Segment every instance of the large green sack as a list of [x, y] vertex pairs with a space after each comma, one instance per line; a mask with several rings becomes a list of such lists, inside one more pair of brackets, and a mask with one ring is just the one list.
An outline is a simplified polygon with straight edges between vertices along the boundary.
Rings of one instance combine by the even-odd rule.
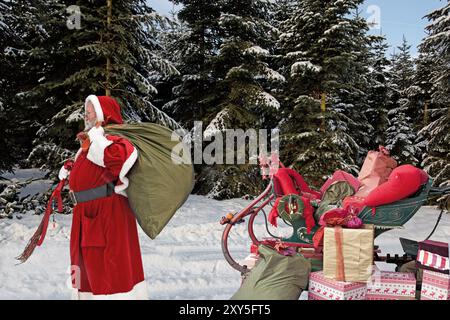
[[265, 245], [260, 245], [259, 248], [260, 259], [250, 272], [248, 276], [244, 281], [241, 287], [231, 298], [231, 300], [298, 300], [303, 290], [307, 288], [309, 277], [311, 270], [311, 263], [300, 254], [293, 256], [286, 256], [282, 255], [272, 248]]
[[153, 123], [139, 123], [135, 124], [109, 125], [105, 127], [105, 133], [122, 137], [130, 141], [138, 151], [138, 159], [128, 174], [129, 185], [126, 191], [130, 205], [140, 226], [147, 235], [152, 239], [156, 237], [186, 200], [194, 187], [194, 172], [188, 149], [182, 147], [182, 139], [179, 135], [167, 128]]

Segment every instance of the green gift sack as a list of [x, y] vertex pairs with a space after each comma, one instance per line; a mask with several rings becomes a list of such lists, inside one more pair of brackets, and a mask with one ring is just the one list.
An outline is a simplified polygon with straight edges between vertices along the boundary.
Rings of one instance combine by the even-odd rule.
[[307, 288], [311, 266], [310, 262], [298, 253], [294, 256], [285, 256], [279, 253], [271, 247], [264, 245], [259, 245], [259, 251], [260, 259], [244, 281], [241, 287], [231, 298], [231, 300], [298, 300], [303, 290]]
[[159, 234], [175, 213], [183, 204], [193, 189], [194, 183], [194, 171], [188, 148], [183, 144], [180, 136], [168, 128], [152, 123], [138, 123], [134, 124], [111, 125], [105, 127], [105, 133], [122, 137], [130, 141], [138, 151], [138, 159], [128, 174], [129, 185], [126, 191], [130, 205], [140, 226], [152, 240]]

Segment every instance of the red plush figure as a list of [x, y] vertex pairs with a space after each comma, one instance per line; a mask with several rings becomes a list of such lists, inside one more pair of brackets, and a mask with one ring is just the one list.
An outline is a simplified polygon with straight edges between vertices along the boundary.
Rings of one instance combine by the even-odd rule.
[[[76, 204], [73, 209], [73, 218], [70, 241], [70, 253], [74, 292], [73, 299], [148, 299], [139, 243], [136, 220], [128, 202], [126, 191], [129, 182], [126, 175], [137, 159], [137, 151], [129, 141], [120, 137], [105, 135], [103, 129], [98, 122], [105, 124], [123, 124], [119, 104], [111, 97], [90, 95], [85, 102], [86, 114], [85, 119], [88, 141], [84, 140], [83, 147], [78, 152], [70, 172], [68, 164], [60, 170], [60, 179], [69, 178], [70, 191], [75, 193]], [[99, 196], [92, 193], [93, 189], [102, 188], [109, 183], [112, 192]], [[90, 195], [82, 194], [87, 190]]]
[[411, 165], [403, 165], [394, 169], [390, 175], [387, 182], [383, 183], [372, 191], [371, 192], [364, 201], [364, 205], [374, 207], [390, 203], [401, 200], [410, 196], [416, 192], [422, 184], [426, 183], [428, 176], [424, 171]]
[[271, 210], [269, 214], [268, 219], [269, 223], [275, 227], [277, 227], [277, 219], [279, 216], [278, 209], [279, 202], [281, 198], [282, 197], [277, 197]]
[[[320, 192], [312, 190], [304, 180], [300, 174], [294, 170], [289, 168], [280, 168], [275, 175], [279, 182], [284, 194], [301, 194], [306, 197], [313, 199], [320, 199], [322, 195]], [[293, 180], [295, 183], [294, 185]]]
[[277, 227], [278, 209], [279, 202], [282, 196], [291, 194], [300, 195], [304, 205], [303, 217], [305, 218], [308, 234], [315, 225], [313, 214], [314, 210], [309, 200], [317, 200], [321, 198], [321, 193], [313, 190], [309, 187], [300, 174], [298, 174], [295, 170], [288, 168], [280, 168], [273, 177], [274, 183], [274, 187], [277, 198], [269, 215], [268, 220], [273, 226]]
[[345, 197], [342, 204], [342, 208], [348, 210], [352, 210], [356, 213], [357, 213], [361, 212], [366, 205], [364, 204], [365, 198], [360, 197], [356, 196], [349, 196]]

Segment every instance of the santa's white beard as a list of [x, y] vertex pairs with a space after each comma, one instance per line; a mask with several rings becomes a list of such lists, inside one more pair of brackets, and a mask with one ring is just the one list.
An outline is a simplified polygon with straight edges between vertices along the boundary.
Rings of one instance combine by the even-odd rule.
[[87, 131], [94, 127], [96, 122], [95, 118], [94, 120], [91, 121], [85, 120], [85, 131]]

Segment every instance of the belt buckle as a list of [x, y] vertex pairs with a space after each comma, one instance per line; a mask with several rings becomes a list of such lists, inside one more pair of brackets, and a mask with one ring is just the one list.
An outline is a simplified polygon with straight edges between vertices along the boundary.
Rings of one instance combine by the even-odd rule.
[[75, 194], [71, 189], [69, 192], [69, 196], [73, 204], [73, 205], [77, 205], [77, 202]]

